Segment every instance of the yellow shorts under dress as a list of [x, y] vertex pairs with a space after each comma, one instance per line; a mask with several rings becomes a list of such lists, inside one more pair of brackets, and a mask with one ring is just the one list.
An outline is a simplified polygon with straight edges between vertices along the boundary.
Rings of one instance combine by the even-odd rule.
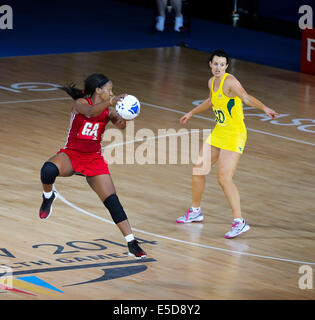
[[232, 151], [242, 154], [244, 150], [247, 138], [247, 132], [242, 132], [228, 131], [218, 125], [217, 124], [211, 133], [206, 140], [208, 144], [221, 149]]

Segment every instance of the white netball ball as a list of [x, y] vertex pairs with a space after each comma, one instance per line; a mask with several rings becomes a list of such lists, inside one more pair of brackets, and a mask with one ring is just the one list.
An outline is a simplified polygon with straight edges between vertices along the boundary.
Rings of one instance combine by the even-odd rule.
[[138, 99], [134, 96], [132, 95], [128, 95], [121, 99], [120, 99], [116, 105], [116, 111], [122, 118], [126, 120], [130, 120], [134, 119], [139, 115], [140, 111], [140, 103]]

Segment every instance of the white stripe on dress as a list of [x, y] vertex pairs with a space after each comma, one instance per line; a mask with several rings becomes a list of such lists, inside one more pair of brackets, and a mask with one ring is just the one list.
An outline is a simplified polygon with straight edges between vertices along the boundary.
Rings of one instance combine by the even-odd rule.
[[68, 132], [65, 145], [64, 148], [67, 148], [68, 141], [69, 137], [72, 127], [73, 121], [76, 115], [76, 113], [71, 112], [70, 122], [68, 130]]

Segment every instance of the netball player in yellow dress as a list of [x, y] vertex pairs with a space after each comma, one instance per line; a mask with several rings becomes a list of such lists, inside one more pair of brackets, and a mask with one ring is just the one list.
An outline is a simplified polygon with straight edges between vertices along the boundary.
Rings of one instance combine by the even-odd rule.
[[213, 75], [208, 82], [208, 86], [210, 91], [209, 98], [183, 116], [180, 120], [180, 124], [186, 124], [193, 115], [206, 110], [212, 108], [216, 117], [216, 126], [207, 139], [201, 149], [197, 163], [193, 166], [192, 181], [192, 205], [184, 216], [178, 218], [175, 222], [182, 223], [200, 222], [203, 221], [203, 217], [200, 206], [201, 199], [205, 184], [205, 175], [209, 173], [211, 167], [217, 162], [218, 168], [218, 181], [227, 199], [232, 210], [234, 220], [232, 224], [232, 229], [225, 234], [225, 238], [233, 238], [244, 232], [248, 231], [250, 227], [242, 217], [239, 192], [232, 179], [241, 155], [244, 150], [247, 137], [247, 133], [243, 118], [243, 113], [242, 102], [248, 106], [255, 107], [265, 112], [271, 119], [275, 119], [279, 114], [266, 106], [254, 97], [248, 94], [237, 79], [233, 75], [226, 73], [229, 62], [229, 56], [222, 50], [216, 50], [211, 56], [209, 60], [209, 65]]

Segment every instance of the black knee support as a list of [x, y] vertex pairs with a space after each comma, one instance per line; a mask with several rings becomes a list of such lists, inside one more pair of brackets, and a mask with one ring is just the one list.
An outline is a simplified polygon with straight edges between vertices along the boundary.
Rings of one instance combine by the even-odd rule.
[[56, 178], [59, 174], [59, 170], [57, 166], [54, 163], [50, 162], [45, 162], [41, 169], [41, 182], [44, 184], [52, 184], [54, 183]]
[[104, 204], [105, 206], [109, 211], [114, 222], [117, 224], [127, 219], [126, 213], [125, 213], [123, 208], [116, 194], [112, 194], [112, 195], [105, 199]]

